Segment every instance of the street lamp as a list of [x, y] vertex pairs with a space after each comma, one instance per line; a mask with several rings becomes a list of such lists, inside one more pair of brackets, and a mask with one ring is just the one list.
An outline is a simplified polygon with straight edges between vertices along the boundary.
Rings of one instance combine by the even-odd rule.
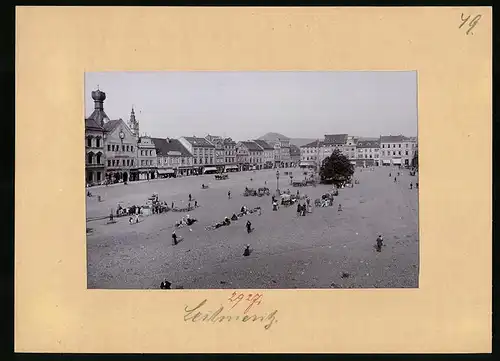
[[277, 191], [279, 191], [279, 178], [280, 174], [278, 169], [276, 172], [277, 186]]

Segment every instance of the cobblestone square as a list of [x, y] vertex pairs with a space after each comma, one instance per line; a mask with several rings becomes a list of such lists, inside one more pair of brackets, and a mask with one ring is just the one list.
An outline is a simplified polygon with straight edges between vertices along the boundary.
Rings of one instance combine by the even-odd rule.
[[[196, 289], [331, 288], [418, 288], [419, 260], [418, 214], [418, 190], [409, 186], [418, 182], [418, 174], [411, 177], [408, 170], [402, 170], [396, 184], [393, 179], [397, 169], [390, 167], [369, 168], [356, 168], [354, 176], [360, 181], [351, 188], [340, 189], [332, 207], [314, 207], [312, 213], [299, 217], [294, 206], [282, 207], [277, 211], [272, 211], [271, 196], [255, 197], [243, 197], [245, 185], [252, 188], [269, 187], [272, 195], [276, 188], [276, 174], [274, 169], [229, 173], [228, 180], [215, 180], [214, 175], [206, 175], [156, 180], [91, 188], [93, 197], [87, 197], [87, 227], [91, 229], [87, 236], [87, 255], [88, 287], [104, 289], [157, 289], [164, 278], [172, 282], [172, 288]], [[171, 238], [174, 223], [187, 214], [176, 212], [170, 212], [143, 217], [140, 223], [130, 225], [127, 217], [116, 218], [116, 223], [108, 225], [106, 216], [121, 202], [125, 205], [143, 204], [152, 193], [158, 193], [160, 201], [175, 202], [177, 206], [187, 205], [189, 193], [200, 206], [188, 214], [199, 222], [177, 230], [177, 234], [184, 239], [174, 247]], [[279, 188], [307, 194], [313, 201], [332, 188], [328, 185], [292, 187], [284, 171], [291, 171], [296, 179], [301, 179], [303, 171], [298, 168], [280, 170]], [[218, 229], [208, 231], [204, 228], [238, 212], [243, 204], [250, 208], [261, 206], [262, 214], [253, 213]], [[382, 234], [385, 245], [380, 253], [375, 250], [375, 241], [378, 234]], [[248, 234], [244, 225], [249, 218], [255, 230]], [[253, 251], [247, 258], [242, 255], [247, 243]], [[210, 185], [208, 189], [201, 189], [202, 183]], [[227, 191], [232, 192], [232, 198], [228, 200]], [[338, 204], [342, 204], [342, 211], [338, 211]]]

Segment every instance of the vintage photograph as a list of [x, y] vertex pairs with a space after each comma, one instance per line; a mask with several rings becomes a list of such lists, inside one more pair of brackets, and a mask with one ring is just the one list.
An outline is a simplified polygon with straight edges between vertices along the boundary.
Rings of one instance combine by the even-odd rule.
[[87, 287], [94, 289], [268, 289], [417, 288], [419, 284], [419, 236], [418, 197], [419, 193], [417, 71], [204, 71], [166, 72], [100, 72], [85, 74], [85, 152]]

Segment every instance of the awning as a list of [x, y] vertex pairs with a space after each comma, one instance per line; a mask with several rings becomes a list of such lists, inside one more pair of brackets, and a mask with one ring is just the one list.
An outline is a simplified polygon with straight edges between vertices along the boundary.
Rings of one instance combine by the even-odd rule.
[[393, 164], [400, 165], [401, 163], [401, 159], [393, 159]]
[[159, 169], [158, 172], [158, 174], [173, 174], [174, 172], [174, 170], [172, 169]]
[[228, 165], [230, 166], [225, 166], [226, 171], [228, 169], [238, 169], [238, 166], [234, 165]]
[[215, 167], [205, 167], [203, 170], [203, 172], [212, 171], [217, 171], [217, 168]]
[[382, 164], [390, 164], [390, 161], [388, 160], [382, 160]]
[[315, 163], [312, 161], [304, 161], [300, 162], [299, 166], [304, 167], [311, 166], [315, 166]]

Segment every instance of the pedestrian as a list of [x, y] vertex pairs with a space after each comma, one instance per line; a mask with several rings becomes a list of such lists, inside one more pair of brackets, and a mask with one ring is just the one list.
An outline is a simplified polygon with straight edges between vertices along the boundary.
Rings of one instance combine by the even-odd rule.
[[246, 224], [247, 233], [250, 233], [252, 230], [252, 225], [249, 219]]
[[414, 184], [410, 183], [410, 189], [413, 189], [413, 185]]
[[178, 241], [177, 243], [177, 237], [175, 229], [172, 233], [172, 235], [173, 245], [177, 245]]
[[400, 176], [400, 172], [399, 173], [398, 171], [397, 176]]
[[160, 285], [160, 289], [171, 289], [171, 284], [170, 282], [166, 280], [166, 279], [165, 277], [164, 281], [162, 281]]
[[306, 214], [306, 205], [304, 205], [306, 204], [302, 205], [301, 209], [302, 211], [302, 216], [305, 216]]
[[188, 202], [188, 210], [192, 209], [191, 208], [191, 204], [192, 203]]
[[274, 201], [273, 204], [273, 211], [277, 211], [278, 209], [278, 205], [276, 201]]
[[390, 178], [392, 176], [390, 172], [389, 175]]
[[381, 252], [381, 249], [383, 245], [383, 240], [382, 235], [379, 235], [376, 240], [376, 246], [377, 252]]
[[394, 183], [398, 182], [397, 181], [396, 177], [394, 177]]
[[231, 191], [228, 191], [227, 195], [228, 193], [228, 199], [231, 199]]
[[249, 256], [250, 254], [250, 248], [249, 250], [250, 245], [248, 245], [250, 244], [246, 245], [246, 247], [244, 251], [243, 256]]
[[189, 194], [189, 201], [190, 203], [192, 199], [192, 195], [190, 194]]
[[416, 189], [420, 188], [419, 187], [419, 183], [417, 181], [416, 183]]
[[261, 216], [262, 212], [261, 211], [261, 207], [259, 207], [258, 210], [258, 215]]
[[301, 212], [301, 205], [299, 201], [297, 204], [297, 216], [300, 216]]
[[174, 202], [171, 203], [171, 207], [173, 210], [174, 206]]
[[197, 200], [195, 200], [194, 207], [197, 208], [198, 206], [198, 204]]
[[338, 209], [339, 212], [342, 211], [342, 206], [343, 205], [339, 204]]

